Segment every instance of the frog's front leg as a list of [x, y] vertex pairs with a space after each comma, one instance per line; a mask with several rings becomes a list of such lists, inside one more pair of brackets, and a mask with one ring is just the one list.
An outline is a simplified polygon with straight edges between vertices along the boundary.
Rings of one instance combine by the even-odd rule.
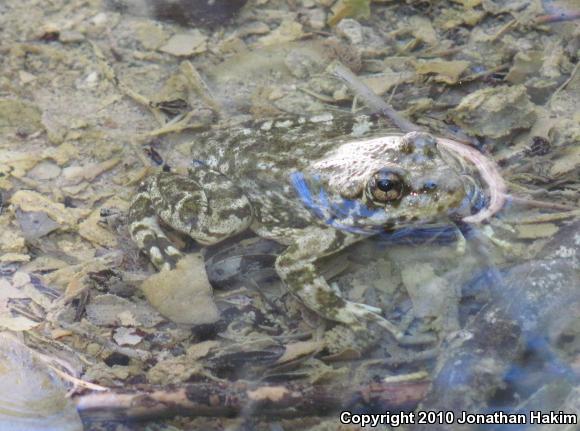
[[146, 181], [139, 188], [131, 203], [128, 214], [129, 232], [133, 241], [137, 244], [138, 248], [148, 255], [151, 261], [157, 269], [163, 270], [174, 268], [177, 262], [182, 256], [180, 252], [171, 242], [158, 224], [157, 213], [152, 202], [148, 189], [148, 185]]
[[174, 267], [176, 259], [180, 254], [169, 242], [156, 222], [157, 216], [172, 228], [191, 237], [202, 245], [209, 245], [217, 243], [248, 228], [252, 220], [252, 212], [250, 203], [242, 191], [225, 176], [201, 163], [196, 163], [185, 176], [170, 172], [160, 172], [145, 183], [131, 205], [129, 213], [131, 237], [150, 256], [153, 263], [159, 268]]
[[347, 325], [355, 331], [366, 329], [369, 322], [374, 322], [386, 329], [398, 340], [403, 337], [402, 332], [393, 324], [378, 314], [374, 308], [364, 304], [347, 301], [340, 294], [330, 287], [326, 280], [316, 271], [315, 260], [334, 253], [359, 240], [360, 237], [337, 230], [326, 228], [313, 227], [300, 230], [294, 230], [290, 236], [293, 242], [276, 261], [276, 270], [291, 291], [309, 308], [326, 318]]

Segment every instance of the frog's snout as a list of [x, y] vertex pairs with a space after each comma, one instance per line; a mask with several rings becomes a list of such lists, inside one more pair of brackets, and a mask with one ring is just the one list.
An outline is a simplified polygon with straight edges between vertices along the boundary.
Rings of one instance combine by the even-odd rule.
[[402, 153], [410, 155], [412, 154], [415, 157], [423, 157], [429, 159], [433, 159], [436, 155], [438, 153], [436, 139], [428, 133], [422, 132], [410, 132], [403, 136], [401, 140], [400, 147]]

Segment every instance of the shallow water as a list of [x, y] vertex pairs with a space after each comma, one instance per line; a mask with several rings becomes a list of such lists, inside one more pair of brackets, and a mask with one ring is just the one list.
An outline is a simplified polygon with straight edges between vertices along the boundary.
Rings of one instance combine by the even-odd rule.
[[[405, 410], [482, 413], [522, 413], [529, 421], [513, 429], [553, 429], [530, 423], [530, 411], [578, 413], [579, 331], [578, 201], [580, 149], [577, 7], [574, 1], [372, 2], [371, 15], [327, 25], [334, 13], [325, 1], [251, 1], [235, 15], [218, 1], [211, 20], [186, 16], [188, 23], [167, 21], [172, 12], [156, 13], [146, 0], [130, 2], [128, 9], [110, 7], [112, 2], [9, 0], [0, 4], [1, 50], [0, 101], [0, 327], [43, 337], [34, 347], [48, 354], [54, 347], [70, 359], [85, 381], [135, 393], [139, 387], [173, 390], [167, 385], [208, 384], [218, 395], [199, 418], [197, 407], [184, 403], [173, 406], [144, 397], [130, 401], [94, 399], [78, 388], [74, 396], [87, 429], [339, 429], [338, 410], [377, 412]], [[369, 113], [342, 82], [324, 72], [331, 59], [345, 63], [376, 93], [406, 117], [439, 137], [469, 139], [488, 159], [497, 163], [510, 195], [504, 208], [483, 224], [445, 223], [434, 226], [412, 226], [370, 238], [320, 262], [322, 273], [347, 299], [377, 307], [408, 336], [431, 341], [405, 346], [371, 325], [368, 336], [376, 344], [366, 352], [357, 352], [358, 339], [322, 320], [287, 293], [272, 267], [283, 246], [245, 233], [203, 251], [212, 292], [204, 278], [183, 267], [164, 283], [153, 279], [162, 307], [138, 288], [155, 272], [129, 239], [125, 215], [137, 184], [163, 162], [179, 173], [191, 163], [191, 148], [200, 142], [200, 129], [303, 118], [332, 130], [328, 117]], [[241, 381], [259, 384], [298, 385], [304, 392], [300, 407], [270, 405], [232, 387]], [[9, 384], [43, 398], [45, 391], [19, 383], [28, 369], [6, 354], [0, 365]], [[183, 303], [193, 316], [216, 306], [218, 319], [209, 323], [174, 324], [176, 312], [183, 318]], [[407, 399], [369, 390], [373, 382], [397, 394], [392, 378], [404, 381]], [[459, 426], [456, 420], [431, 426], [435, 429], [501, 429], [501, 424]], [[181, 250], [194, 253], [202, 248], [174, 233], [172, 238]], [[218, 381], [234, 393], [248, 404], [219, 396]], [[0, 414], [13, 416], [12, 398], [3, 397]], [[175, 127], [184, 114], [190, 116], [187, 128]], [[392, 131], [392, 123], [379, 121], [384, 130]]]

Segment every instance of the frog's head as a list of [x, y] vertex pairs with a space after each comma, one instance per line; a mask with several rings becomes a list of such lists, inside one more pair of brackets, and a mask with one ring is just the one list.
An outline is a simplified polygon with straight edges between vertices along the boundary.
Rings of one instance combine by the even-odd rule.
[[448, 219], [451, 214], [466, 215], [471, 208], [476, 192], [480, 189], [470, 176], [464, 174], [462, 165], [455, 156], [445, 149], [439, 148], [434, 137], [425, 133], [414, 132], [403, 136], [389, 136], [343, 144], [325, 158], [317, 161], [306, 171], [294, 173], [292, 178], [295, 189], [305, 205], [316, 216], [334, 227], [356, 233], [370, 234], [411, 225], [435, 223]]

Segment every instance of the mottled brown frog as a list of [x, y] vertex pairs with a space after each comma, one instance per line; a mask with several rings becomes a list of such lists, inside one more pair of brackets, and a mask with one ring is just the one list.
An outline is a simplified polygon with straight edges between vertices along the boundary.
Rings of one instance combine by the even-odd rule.
[[273, 121], [201, 133], [193, 146], [193, 163], [187, 176], [162, 171], [143, 183], [130, 208], [130, 232], [133, 239], [148, 255], [158, 269], [165, 270], [173, 267], [182, 254], [170, 243], [158, 223], [158, 219], [201, 244], [212, 245], [247, 229], [287, 246], [276, 262], [276, 270], [290, 291], [309, 308], [327, 319], [347, 325], [351, 328], [364, 330], [370, 322], [376, 322], [399, 339], [404, 336], [397, 327], [382, 317], [379, 309], [363, 304], [346, 301], [317, 271], [316, 260], [339, 251], [363, 238], [413, 225], [422, 225], [444, 221], [454, 214], [459, 217], [469, 213], [474, 180], [464, 174], [462, 165], [455, 156], [439, 146], [432, 135], [416, 132], [405, 135], [373, 131], [369, 118], [362, 117], [352, 121], [336, 121], [330, 114], [306, 119]]

